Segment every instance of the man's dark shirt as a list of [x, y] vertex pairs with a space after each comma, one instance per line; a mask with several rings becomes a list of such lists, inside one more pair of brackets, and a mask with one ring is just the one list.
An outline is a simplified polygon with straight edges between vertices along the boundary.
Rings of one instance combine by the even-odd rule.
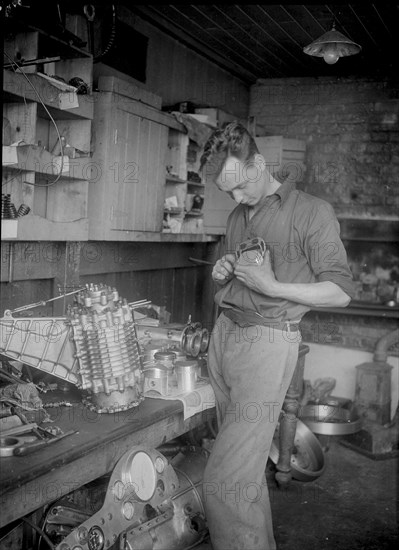
[[[346, 252], [339, 235], [339, 224], [331, 205], [325, 201], [296, 189], [294, 183], [284, 182], [275, 193], [262, 200], [261, 207], [249, 221], [249, 207], [245, 205], [238, 205], [229, 216], [226, 231], [226, 253], [234, 253], [237, 244], [254, 237], [262, 237], [270, 250], [272, 266], [277, 280], [283, 283], [311, 283], [325, 281], [330, 281], [336, 284], [350, 297], [354, 297], [354, 291], [351, 272], [348, 266]], [[228, 314], [231, 307], [243, 321], [262, 323], [291, 320], [300, 320], [310, 307], [282, 298], [274, 298], [254, 292], [234, 277], [216, 293], [215, 301]]]

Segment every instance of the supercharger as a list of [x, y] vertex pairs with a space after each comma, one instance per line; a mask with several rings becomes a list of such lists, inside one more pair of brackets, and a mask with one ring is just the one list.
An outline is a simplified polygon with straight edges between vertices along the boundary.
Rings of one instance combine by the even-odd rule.
[[[191, 447], [175, 455], [170, 461], [162, 454], [156, 450], [143, 447], [134, 447], [123, 455], [116, 465], [111, 475], [101, 509], [76, 527], [56, 546], [56, 550], [101, 550], [105, 549], [134, 550], [187, 550], [200, 542], [207, 536], [207, 529], [203, 503], [202, 478], [208, 455], [205, 449]], [[45, 528], [49, 534], [57, 527], [60, 533], [65, 526], [57, 525], [57, 514], [63, 512], [56, 502], [50, 512], [50, 519]]]

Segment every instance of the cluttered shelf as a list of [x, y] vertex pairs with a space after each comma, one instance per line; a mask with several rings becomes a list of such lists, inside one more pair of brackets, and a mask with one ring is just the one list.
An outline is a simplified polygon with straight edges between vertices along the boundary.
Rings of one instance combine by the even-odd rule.
[[13, 145], [3, 145], [2, 152], [2, 166], [3, 170], [27, 172], [31, 171], [46, 178], [61, 174], [60, 179], [67, 181], [90, 180], [90, 172], [92, 167], [92, 163], [88, 157], [73, 158], [57, 156], [50, 153], [43, 147], [36, 145], [23, 145], [21, 144], [17, 146]]
[[76, 89], [61, 82], [56, 82], [45, 75], [37, 74], [29, 74], [28, 78], [36, 88], [37, 93], [33, 88], [25, 79], [23, 75], [9, 70], [3, 70], [3, 103], [35, 102], [39, 104], [39, 114], [44, 117], [48, 116], [41, 110], [41, 103], [39, 102], [38, 93], [45, 105], [53, 116], [60, 119], [80, 118], [87, 119], [93, 119], [93, 111], [94, 105], [92, 95], [81, 95], [77, 96]]

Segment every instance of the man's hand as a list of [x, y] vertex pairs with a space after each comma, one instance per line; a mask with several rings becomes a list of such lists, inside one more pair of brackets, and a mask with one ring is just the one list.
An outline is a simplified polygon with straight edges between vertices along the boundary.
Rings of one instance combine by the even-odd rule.
[[236, 258], [234, 254], [226, 254], [219, 259], [214, 266], [212, 272], [212, 279], [216, 282], [220, 284], [224, 284], [228, 282], [234, 275], [234, 266]]
[[265, 295], [273, 296], [276, 279], [272, 269], [269, 250], [266, 250], [264, 258], [258, 253], [256, 255], [243, 254], [235, 265], [234, 274], [245, 286], [255, 291]]

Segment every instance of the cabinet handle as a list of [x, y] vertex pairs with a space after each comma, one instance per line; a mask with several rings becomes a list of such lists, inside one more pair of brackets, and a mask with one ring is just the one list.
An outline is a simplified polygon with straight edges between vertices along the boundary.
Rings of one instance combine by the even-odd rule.
[[114, 144], [117, 144], [117, 135], [118, 131], [119, 130], [115, 129], [114, 134]]

